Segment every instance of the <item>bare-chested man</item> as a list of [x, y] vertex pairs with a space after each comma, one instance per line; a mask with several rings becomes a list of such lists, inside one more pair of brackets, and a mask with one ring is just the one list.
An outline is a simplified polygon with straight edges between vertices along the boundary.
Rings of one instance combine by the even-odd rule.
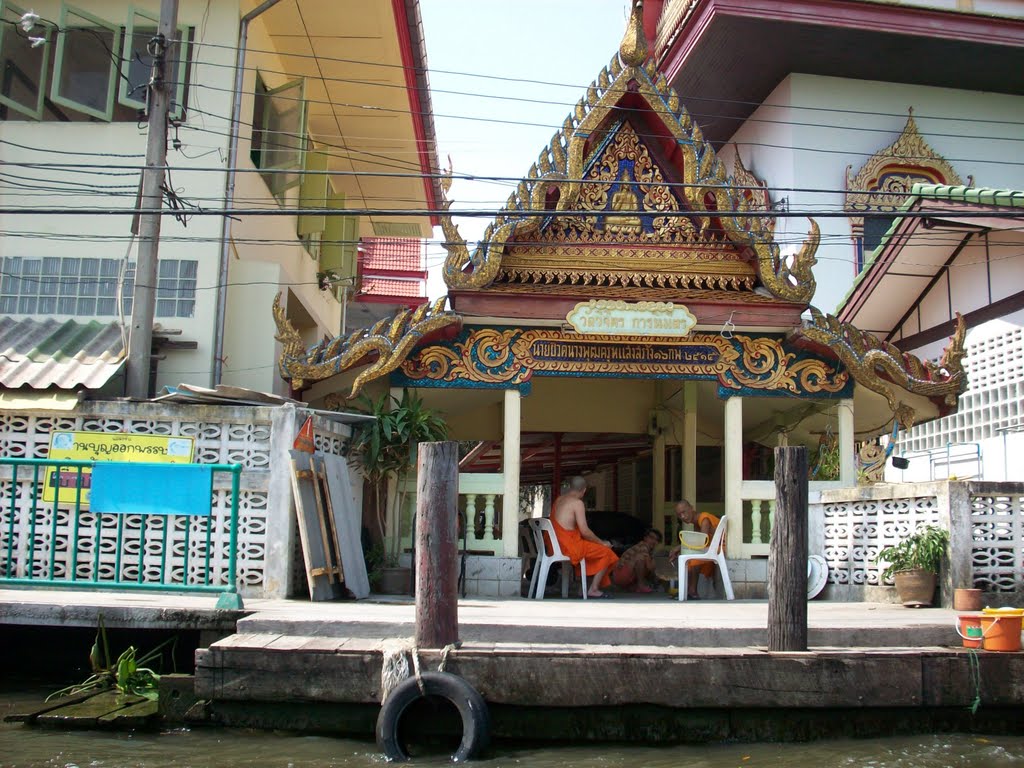
[[[592, 532], [587, 522], [585, 508], [582, 500], [587, 490], [586, 480], [581, 476], [574, 476], [570, 482], [569, 489], [556, 500], [552, 508], [551, 518], [562, 552], [569, 557], [573, 566], [579, 566], [581, 560], [585, 560], [588, 573], [593, 574], [587, 596], [596, 598], [609, 596], [601, 590], [610, 584], [609, 570], [618, 562], [618, 556], [611, 550], [609, 542], [602, 539]], [[584, 573], [580, 576], [585, 580], [588, 574]]]

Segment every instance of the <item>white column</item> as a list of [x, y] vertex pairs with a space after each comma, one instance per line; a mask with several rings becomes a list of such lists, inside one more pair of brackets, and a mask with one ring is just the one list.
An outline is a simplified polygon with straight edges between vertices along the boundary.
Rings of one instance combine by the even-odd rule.
[[505, 557], [517, 557], [519, 545], [518, 529], [519, 517], [518, 509], [519, 499], [521, 415], [521, 398], [518, 389], [509, 389], [504, 392], [503, 411], [503, 461], [504, 487], [502, 503], [502, 549]]
[[697, 383], [692, 381], [686, 381], [683, 386], [683, 444], [681, 453], [682, 467], [682, 496], [693, 504], [698, 504], [696, 497], [696, 459], [697, 437]]
[[854, 487], [857, 481], [854, 424], [854, 399], [844, 399], [839, 402], [838, 417], [838, 429], [840, 474], [839, 479], [843, 487]]
[[742, 452], [743, 440], [742, 397], [734, 396], [726, 399], [724, 413], [724, 448], [723, 452], [724, 472], [725, 511], [728, 516], [727, 545], [732, 557], [738, 557], [742, 550], [743, 508], [741, 495], [742, 475]]
[[654, 528], [662, 529], [664, 519], [663, 510], [665, 506], [665, 477], [666, 473], [665, 458], [666, 438], [664, 434], [665, 430], [660, 426], [661, 419], [668, 416], [667, 412], [663, 413], [659, 409], [663, 401], [663, 388], [661, 382], [655, 381], [655, 403], [650, 417], [653, 428], [652, 462], [651, 515], [651, 523]]

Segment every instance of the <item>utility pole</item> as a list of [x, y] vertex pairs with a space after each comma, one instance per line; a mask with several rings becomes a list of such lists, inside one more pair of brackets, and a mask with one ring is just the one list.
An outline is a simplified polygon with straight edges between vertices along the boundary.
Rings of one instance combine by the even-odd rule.
[[154, 57], [149, 88], [148, 140], [145, 166], [142, 176], [140, 207], [145, 212], [139, 216], [139, 246], [133, 296], [132, 316], [127, 363], [127, 395], [132, 398], [145, 399], [149, 394], [153, 326], [157, 279], [158, 251], [162, 217], [163, 193], [161, 188], [165, 175], [169, 109], [174, 86], [167, 83], [167, 53], [177, 35], [178, 0], [161, 0], [160, 20], [156, 37], [151, 41], [148, 52]]

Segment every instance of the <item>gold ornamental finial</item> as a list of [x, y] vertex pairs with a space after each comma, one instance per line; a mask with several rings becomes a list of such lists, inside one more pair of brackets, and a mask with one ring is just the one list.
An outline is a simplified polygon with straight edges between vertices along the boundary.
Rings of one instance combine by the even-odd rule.
[[633, 5], [629, 22], [625, 33], [620, 45], [619, 51], [622, 62], [628, 66], [641, 67], [648, 57], [647, 44], [643, 29], [642, 16], [643, 0], [633, 0]]

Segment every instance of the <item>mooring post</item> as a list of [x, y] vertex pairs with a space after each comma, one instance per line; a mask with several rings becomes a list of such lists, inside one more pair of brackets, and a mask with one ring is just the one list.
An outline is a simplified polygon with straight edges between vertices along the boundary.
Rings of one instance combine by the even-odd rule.
[[770, 540], [768, 571], [768, 651], [806, 651], [807, 647], [808, 481], [807, 449], [802, 446], [774, 448], [775, 465], [776, 509]]
[[418, 450], [415, 547], [416, 589], [416, 618], [415, 641], [419, 648], [442, 648], [458, 640], [457, 598], [458, 565], [457, 550], [458, 459], [458, 444], [452, 441], [419, 443]]

